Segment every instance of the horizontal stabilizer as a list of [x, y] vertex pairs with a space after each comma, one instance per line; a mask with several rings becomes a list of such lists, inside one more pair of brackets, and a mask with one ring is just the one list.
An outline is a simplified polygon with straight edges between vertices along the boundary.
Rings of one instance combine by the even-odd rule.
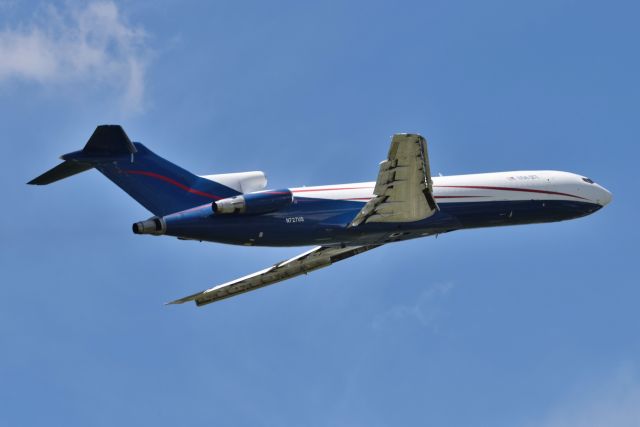
[[54, 182], [74, 175], [83, 172], [92, 168], [93, 166], [88, 163], [83, 163], [75, 161], [64, 161], [64, 162], [46, 172], [27, 183], [33, 185], [46, 185]]
[[87, 154], [91, 153], [107, 155], [115, 155], [132, 154], [137, 152], [136, 148], [120, 125], [102, 125], [97, 127], [85, 146], [82, 151]]
[[46, 185], [88, 170], [98, 164], [114, 160], [122, 156], [128, 155], [132, 155], [137, 152], [136, 146], [132, 143], [120, 125], [102, 125], [97, 127], [82, 150], [66, 154], [60, 157], [65, 161], [57, 166], [46, 172], [28, 183], [34, 185]]

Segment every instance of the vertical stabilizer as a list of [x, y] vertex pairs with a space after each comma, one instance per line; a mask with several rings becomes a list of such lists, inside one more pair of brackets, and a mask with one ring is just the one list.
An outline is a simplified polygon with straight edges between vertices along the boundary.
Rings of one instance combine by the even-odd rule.
[[200, 177], [160, 157], [140, 143], [132, 143], [120, 125], [102, 125], [97, 127], [87, 143], [82, 150], [66, 154], [60, 157], [65, 161], [28, 183], [35, 185], [45, 185], [94, 168], [98, 170], [155, 215], [162, 216], [239, 194], [238, 191], [214, 181]]

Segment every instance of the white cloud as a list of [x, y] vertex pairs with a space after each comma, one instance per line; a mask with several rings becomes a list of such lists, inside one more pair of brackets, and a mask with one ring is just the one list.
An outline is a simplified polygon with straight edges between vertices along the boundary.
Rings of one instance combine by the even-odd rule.
[[445, 283], [433, 285], [421, 292], [417, 299], [413, 303], [405, 305], [396, 305], [375, 318], [372, 325], [376, 329], [382, 328], [383, 326], [395, 321], [404, 320], [410, 320], [417, 321], [420, 325], [430, 328], [437, 333], [437, 322], [442, 313], [441, 304], [441, 299], [453, 289], [453, 283]]
[[609, 380], [581, 387], [569, 396], [541, 420], [527, 424], [527, 427], [633, 427], [640, 426], [640, 385], [635, 374], [635, 370], [627, 366], [618, 371]]
[[87, 3], [84, 8], [68, 7], [64, 11], [51, 6], [33, 18], [31, 22], [14, 27], [0, 30], [0, 83], [16, 79], [37, 82], [41, 84], [96, 84], [105, 85], [117, 91], [124, 108], [130, 112], [140, 111], [143, 105], [145, 72], [149, 56], [145, 43], [145, 32], [138, 28], [133, 28], [124, 21], [115, 3], [108, 1]]

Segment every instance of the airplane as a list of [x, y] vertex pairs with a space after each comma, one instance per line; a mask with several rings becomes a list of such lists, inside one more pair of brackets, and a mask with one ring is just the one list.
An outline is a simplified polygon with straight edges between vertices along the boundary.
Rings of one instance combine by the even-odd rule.
[[322, 186], [268, 189], [265, 173], [257, 171], [197, 176], [156, 155], [141, 143], [131, 141], [120, 125], [102, 125], [97, 127], [83, 149], [60, 156], [63, 162], [28, 183], [34, 185], [45, 185], [94, 168], [107, 177], [152, 213], [154, 217], [132, 224], [134, 234], [161, 236], [166, 235], [183, 239], [252, 246], [316, 246], [306, 252], [257, 272], [167, 303], [180, 304], [192, 301], [201, 306], [273, 284], [318, 269], [389, 243], [466, 229], [562, 221], [581, 217], [594, 213], [611, 202], [611, 192], [587, 177], [567, 172], [543, 170], [485, 173], [451, 176], [431, 176], [426, 140], [418, 134], [400, 133], [393, 135], [387, 157], [380, 165], [376, 181]]

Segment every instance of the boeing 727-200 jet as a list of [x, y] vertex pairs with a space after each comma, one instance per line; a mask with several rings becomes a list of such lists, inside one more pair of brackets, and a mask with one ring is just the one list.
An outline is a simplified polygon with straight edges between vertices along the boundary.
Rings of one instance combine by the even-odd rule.
[[167, 235], [185, 239], [255, 246], [295, 246], [316, 245], [313, 249], [260, 271], [171, 302], [177, 304], [193, 301], [201, 306], [307, 273], [388, 243], [471, 228], [551, 222], [578, 218], [595, 212], [612, 201], [610, 192], [587, 177], [566, 172], [544, 170], [504, 172], [431, 177], [426, 141], [421, 135], [400, 133], [393, 136], [387, 157], [380, 165], [376, 181], [358, 183], [268, 190], [265, 174], [259, 171], [197, 176], [156, 155], [139, 142], [131, 142], [120, 125], [99, 125], [83, 149], [61, 156], [62, 163], [33, 180], [28, 184], [45, 185], [94, 168], [98, 170], [151, 212], [154, 217], [132, 224], [135, 234]]

